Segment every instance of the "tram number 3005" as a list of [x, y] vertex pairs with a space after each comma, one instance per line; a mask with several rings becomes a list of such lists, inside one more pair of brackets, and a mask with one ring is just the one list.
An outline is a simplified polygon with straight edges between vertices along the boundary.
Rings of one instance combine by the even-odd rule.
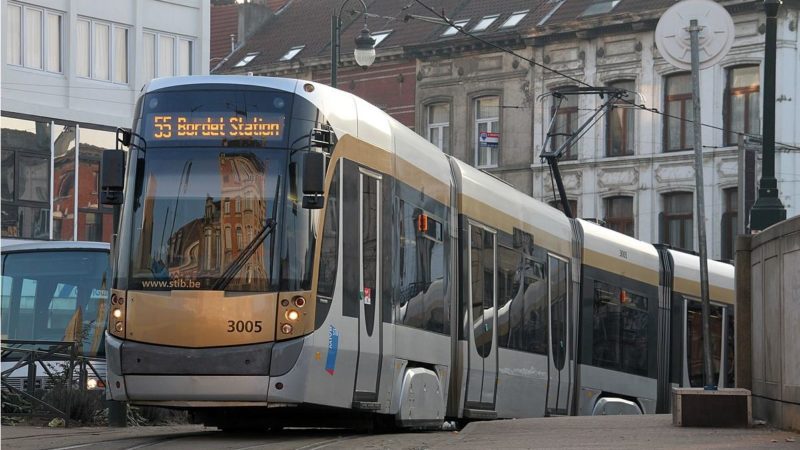
[[227, 320], [227, 332], [231, 333], [236, 332], [262, 332], [262, 321], [244, 321], [240, 320], [236, 321], [232, 320]]

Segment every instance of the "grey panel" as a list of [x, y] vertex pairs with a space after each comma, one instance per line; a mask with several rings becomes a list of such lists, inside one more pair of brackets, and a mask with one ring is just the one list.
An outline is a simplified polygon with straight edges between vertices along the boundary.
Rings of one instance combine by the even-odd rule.
[[122, 374], [205, 375], [267, 375], [270, 371], [270, 360], [273, 343], [229, 347], [207, 348], [198, 349], [161, 346], [128, 341], [122, 343], [121, 356]]
[[165, 376], [143, 375], [129, 375], [125, 377], [128, 397], [132, 402], [154, 400], [184, 401], [188, 400], [211, 401], [266, 401], [270, 377], [266, 376]]
[[271, 358], [272, 362], [269, 368], [269, 372], [271, 376], [280, 376], [284, 375], [295, 366], [303, 347], [305, 339], [294, 339], [289, 341], [275, 343], [272, 349], [272, 353]]
[[118, 375], [122, 374], [120, 355], [122, 341], [106, 332], [105, 335], [105, 339], [107, 371]]

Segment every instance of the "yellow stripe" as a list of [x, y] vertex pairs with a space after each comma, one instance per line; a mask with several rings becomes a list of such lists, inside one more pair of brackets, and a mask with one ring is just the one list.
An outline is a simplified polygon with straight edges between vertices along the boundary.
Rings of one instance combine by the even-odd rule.
[[583, 263], [589, 266], [605, 271], [613, 273], [654, 286], [658, 286], [659, 280], [659, 272], [646, 267], [638, 265], [632, 262], [613, 257], [588, 249], [584, 248], [583, 259]]
[[[700, 282], [696, 280], [690, 280], [683, 278], [675, 277], [673, 284], [673, 291], [679, 293], [695, 297], [696, 298], [701, 298], [701, 291]], [[725, 288], [718, 286], [709, 284], [709, 299], [715, 301], [730, 304], [735, 304], [735, 290]]]
[[504, 212], [471, 197], [461, 194], [459, 197], [459, 208], [461, 213], [484, 224], [498, 229], [510, 234], [512, 234], [515, 227], [533, 235], [535, 244], [542, 247], [568, 257], [571, 256], [571, 240], [566, 240], [533, 225], [525, 222], [520, 218], [509, 215]]

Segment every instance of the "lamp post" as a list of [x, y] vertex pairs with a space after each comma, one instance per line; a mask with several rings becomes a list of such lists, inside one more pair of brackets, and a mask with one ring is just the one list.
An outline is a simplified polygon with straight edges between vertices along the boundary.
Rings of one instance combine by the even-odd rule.
[[765, 51], [764, 68], [763, 120], [762, 143], [763, 147], [762, 176], [759, 184], [758, 197], [751, 210], [750, 226], [752, 230], [763, 230], [776, 223], [786, 219], [786, 210], [779, 198], [779, 194], [775, 172], [775, 110], [777, 26], [777, 15], [781, 0], [764, 0], [766, 16]]
[[[359, 0], [363, 8], [364, 26], [360, 33], [355, 39], [355, 46], [354, 57], [357, 64], [365, 68], [370, 66], [375, 61], [375, 48], [374, 50], [375, 39], [371, 35], [366, 23], [367, 17], [367, 8], [364, 0]], [[331, 80], [330, 84], [333, 88], [337, 86], [337, 71], [340, 58], [340, 49], [341, 17], [344, 8], [351, 0], [345, 0], [341, 5], [338, 10], [334, 10], [332, 18], [331, 39]]]

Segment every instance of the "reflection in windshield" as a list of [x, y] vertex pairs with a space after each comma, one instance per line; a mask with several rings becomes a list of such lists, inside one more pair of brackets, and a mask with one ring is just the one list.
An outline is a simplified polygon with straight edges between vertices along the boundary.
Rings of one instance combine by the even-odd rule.
[[[149, 150], [145, 157], [143, 188], [136, 204], [135, 234], [139, 240], [134, 245], [135, 256], [132, 279], [144, 289], [210, 289], [223, 272], [241, 253], [276, 213], [275, 200], [284, 165], [285, 151], [264, 150], [219, 152], [211, 149], [163, 149]], [[262, 243], [226, 288], [236, 291], [265, 291], [272, 285], [269, 260], [272, 256]]]

